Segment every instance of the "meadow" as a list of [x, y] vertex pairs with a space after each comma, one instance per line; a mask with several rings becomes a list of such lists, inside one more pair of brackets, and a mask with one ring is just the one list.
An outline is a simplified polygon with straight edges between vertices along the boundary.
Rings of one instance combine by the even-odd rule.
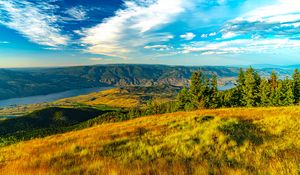
[[109, 174], [234, 174], [300, 174], [300, 106], [293, 107], [245, 108], [209, 109], [187, 112], [181, 112], [144, 117], [122, 122], [101, 124], [85, 129], [23, 142], [0, 148], [0, 174]]

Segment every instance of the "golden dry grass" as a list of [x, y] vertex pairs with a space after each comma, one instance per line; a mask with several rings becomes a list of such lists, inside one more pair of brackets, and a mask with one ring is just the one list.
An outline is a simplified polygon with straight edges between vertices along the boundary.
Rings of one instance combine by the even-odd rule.
[[277, 174], [299, 174], [300, 170], [300, 107], [283, 107], [281, 108], [248, 108], [205, 110], [190, 112], [181, 112], [140, 118], [124, 122], [105, 124], [83, 130], [53, 136], [42, 139], [38, 139], [0, 148], [0, 174], [8, 175], [13, 174]]
[[92, 106], [99, 105], [105, 105], [113, 107], [119, 107], [128, 108], [137, 106], [140, 104], [140, 100], [138, 95], [128, 93], [128, 91], [127, 90], [123, 90], [119, 88], [114, 88], [116, 89], [112, 89], [99, 92], [92, 93], [87, 95], [83, 95], [71, 98], [63, 99], [56, 102], [56, 103], [60, 104], [71, 103], [78, 103]]

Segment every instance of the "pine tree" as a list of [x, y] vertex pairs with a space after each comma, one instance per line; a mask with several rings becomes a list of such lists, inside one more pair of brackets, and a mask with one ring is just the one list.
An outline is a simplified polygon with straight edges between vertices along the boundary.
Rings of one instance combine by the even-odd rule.
[[244, 72], [242, 68], [240, 68], [239, 71], [237, 83], [238, 83], [237, 86], [244, 86], [245, 84], [245, 77]]
[[181, 111], [192, 110], [192, 109], [188, 109], [191, 107], [192, 108], [191, 105], [191, 100], [190, 93], [188, 89], [184, 87], [178, 94], [177, 97], [177, 110]]
[[282, 105], [286, 106], [291, 105], [293, 105], [295, 101], [294, 94], [294, 90], [293, 81], [288, 79], [288, 77], [285, 77], [287, 78], [283, 81], [283, 85], [284, 89], [283, 87], [284, 99]]
[[245, 74], [242, 68], [240, 68], [239, 71], [237, 83], [237, 85], [235, 89], [234, 93], [232, 93], [232, 98], [234, 98], [234, 101], [238, 103], [239, 106], [244, 106], [246, 105], [245, 98], [244, 88], [245, 84]]
[[274, 91], [277, 87], [278, 85], [278, 79], [277, 75], [275, 71], [272, 71], [270, 79], [271, 86]]
[[245, 75], [245, 85], [243, 86], [244, 98], [243, 98], [246, 104], [246, 106], [250, 107], [257, 106], [259, 103], [259, 93], [258, 95], [259, 88], [258, 88], [260, 83], [260, 79], [258, 75], [251, 66], [246, 72]]
[[[263, 80], [255, 70], [251, 66], [246, 72], [240, 71], [236, 87], [225, 91], [218, 91], [218, 85], [217, 76], [214, 75], [211, 79], [207, 78], [203, 79], [202, 72], [194, 72], [191, 78], [191, 89], [184, 88], [178, 93], [176, 106], [176, 110], [192, 110], [202, 108], [234, 107], [249, 106], [247, 107], [262, 106], [285, 106], [294, 104], [296, 99], [296, 94], [300, 95], [300, 72], [296, 69], [292, 80], [287, 77], [283, 80], [279, 80], [275, 71], [272, 72], [269, 79], [263, 78]], [[155, 104], [150, 106], [150, 112], [155, 113], [168, 110], [169, 112], [174, 110], [167, 106], [160, 106]], [[300, 96], [298, 98], [300, 101]]]
[[231, 89], [224, 91], [220, 93], [220, 100], [221, 102], [220, 107], [239, 107], [241, 106], [240, 99], [240, 90], [239, 92], [238, 88], [234, 88], [232, 89]]
[[202, 73], [199, 71], [192, 73], [191, 81], [190, 94], [191, 102], [195, 109], [199, 107], [200, 106], [199, 104], [202, 99], [203, 95], [203, 80]]
[[215, 75], [214, 74], [212, 78], [211, 89], [210, 105], [211, 108], [216, 108], [220, 106], [220, 99], [218, 89], [218, 85], [217, 76]]
[[278, 106], [278, 91], [277, 93], [278, 83], [279, 85], [277, 75], [275, 71], [272, 71], [272, 75], [271, 73], [269, 81], [271, 88], [270, 101], [270, 105], [274, 106]]
[[275, 90], [275, 96], [273, 98], [273, 105], [276, 106], [282, 106], [284, 105], [284, 101], [285, 95], [283, 83], [282, 81], [277, 81], [277, 88]]
[[295, 69], [295, 70], [292, 77], [293, 77], [293, 83], [294, 89], [293, 87], [294, 91], [294, 97], [295, 103], [299, 103], [300, 99], [300, 74], [298, 69]]
[[209, 108], [210, 106], [211, 99], [210, 99], [212, 91], [211, 93], [210, 82], [209, 78], [206, 77], [204, 81], [204, 85], [202, 87], [202, 91], [201, 89], [202, 94], [199, 100], [199, 108]]
[[260, 99], [260, 106], [269, 106], [270, 104], [270, 103], [271, 87], [268, 80], [266, 79], [262, 79], [259, 89]]

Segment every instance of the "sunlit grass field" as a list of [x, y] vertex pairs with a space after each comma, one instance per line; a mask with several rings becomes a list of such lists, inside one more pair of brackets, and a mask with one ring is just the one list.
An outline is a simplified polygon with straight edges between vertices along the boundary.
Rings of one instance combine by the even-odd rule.
[[182, 112], [145, 117], [123, 122], [105, 124], [82, 130], [19, 143], [11, 146], [0, 148], [0, 174], [108, 174], [212, 174], [285, 174], [300, 174], [300, 107], [283, 107], [281, 108], [247, 108], [204, 110], [192, 112]]
[[106, 105], [116, 107], [125, 107], [125, 108], [137, 106], [139, 103], [139, 96], [135, 94], [129, 94], [128, 91], [117, 88], [114, 89], [108, 90], [107, 90], [100, 92], [91, 93], [87, 95], [81, 95], [81, 96], [64, 99], [58, 101], [55, 103], [62, 104], [70, 104], [74, 103], [83, 104], [91, 106], [100, 105]]

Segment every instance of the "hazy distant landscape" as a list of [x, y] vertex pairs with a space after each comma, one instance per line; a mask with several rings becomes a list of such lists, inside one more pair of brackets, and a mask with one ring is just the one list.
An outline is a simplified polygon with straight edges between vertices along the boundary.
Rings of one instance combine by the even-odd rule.
[[[222, 86], [229, 87], [233, 87], [238, 73], [239, 67], [233, 67], [225, 66], [221, 67], [203, 66], [196, 66], [192, 67], [180, 66], [148, 65], [119, 65], [106, 65], [75, 67], [56, 68], [14, 69], [0, 69], [0, 99], [6, 99], [20, 97], [24, 97], [40, 95], [44, 95], [71, 90], [80, 89], [105, 87], [114, 86], [136, 86], [167, 85], [179, 86], [180, 87], [188, 86], [189, 82], [189, 79], [194, 71], [200, 70], [208, 76], [217, 75], [219, 78], [219, 85], [221, 89]], [[298, 65], [290, 66], [254, 65], [254, 68], [258, 67], [257, 71], [263, 76], [269, 76], [274, 69], [277, 72], [279, 77], [283, 78], [287, 75], [290, 76], [295, 68], [299, 67]]]

